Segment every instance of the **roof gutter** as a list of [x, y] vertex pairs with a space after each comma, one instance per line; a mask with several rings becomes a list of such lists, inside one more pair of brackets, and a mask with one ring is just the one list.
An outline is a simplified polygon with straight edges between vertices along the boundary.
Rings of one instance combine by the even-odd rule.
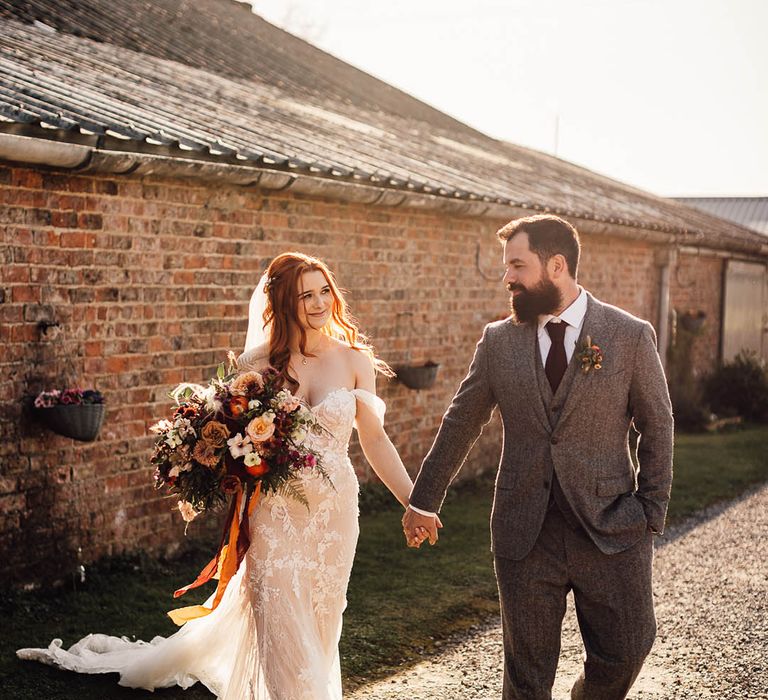
[[[99, 149], [95, 144], [81, 144], [0, 132], [0, 159], [17, 163], [67, 169], [74, 172], [118, 175], [195, 178], [223, 184], [231, 184], [277, 191], [289, 189], [294, 193], [367, 205], [390, 207], [407, 207], [438, 212], [445, 215], [495, 219], [502, 223], [510, 219], [545, 211], [565, 216], [578, 222], [579, 231], [589, 234], [645, 240], [659, 244], [675, 245], [688, 242], [676, 232], [643, 227], [642, 223], [594, 217], [587, 213], [560, 211], [556, 208], [530, 203], [513, 203], [502, 200], [488, 201], [474, 197], [450, 197], [354, 182], [251, 166], [158, 154]], [[762, 245], [734, 240], [733, 247], [746, 254], [768, 257], [768, 243]]]

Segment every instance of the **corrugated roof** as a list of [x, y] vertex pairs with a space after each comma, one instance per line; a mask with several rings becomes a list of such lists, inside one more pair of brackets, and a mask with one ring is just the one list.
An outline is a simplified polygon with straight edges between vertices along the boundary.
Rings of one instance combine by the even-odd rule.
[[702, 210], [724, 219], [740, 224], [768, 236], [768, 197], [680, 197], [674, 199], [685, 204]]
[[542, 153], [492, 139], [273, 26], [232, 0], [157, 0], [150, 2], [123, 0], [32, 0], [25, 2], [0, 2], [0, 131], [36, 135], [43, 127], [62, 140], [95, 143], [99, 148], [162, 153], [272, 169], [458, 199], [494, 202], [627, 226], [676, 233], [686, 242], [727, 247], [730, 242], [753, 243], [762, 237], [672, 201], [660, 198]]

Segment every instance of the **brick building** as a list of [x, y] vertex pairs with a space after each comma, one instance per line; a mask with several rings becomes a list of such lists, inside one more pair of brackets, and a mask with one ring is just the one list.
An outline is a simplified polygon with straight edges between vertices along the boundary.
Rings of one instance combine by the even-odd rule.
[[[675, 309], [705, 311], [707, 322], [692, 348], [691, 367], [703, 373], [720, 359], [724, 270], [731, 259], [766, 266], [768, 245], [753, 232], [531, 150], [494, 140], [262, 21], [245, 6], [230, 0], [132, 2], [89, 0], [66, 6], [52, 0], [0, 3], [0, 548], [4, 581], [40, 581], [53, 564], [72, 562], [79, 547], [86, 561], [127, 549], [174, 550], [182, 529], [169, 503], [151, 488], [149, 425], [168, 411], [167, 391], [178, 381], [204, 381], [229, 349], [243, 347], [249, 295], [270, 257], [289, 248], [327, 259], [348, 292], [352, 310], [382, 357], [392, 365], [440, 363], [436, 384], [416, 392], [393, 380], [380, 383], [388, 408], [387, 428], [410, 470], [417, 470], [485, 324], [507, 313], [495, 230], [513, 217], [539, 211], [559, 213], [577, 224], [585, 246], [580, 281], [597, 295], [655, 323], [663, 348], [671, 342]], [[40, 389], [74, 385], [97, 387], [108, 397], [107, 419], [97, 442], [77, 443], [40, 428], [27, 405]], [[492, 426], [479, 441], [464, 472], [469, 475], [494, 465], [498, 451], [499, 426]], [[353, 458], [363, 479], [370, 476], [357, 449]]]

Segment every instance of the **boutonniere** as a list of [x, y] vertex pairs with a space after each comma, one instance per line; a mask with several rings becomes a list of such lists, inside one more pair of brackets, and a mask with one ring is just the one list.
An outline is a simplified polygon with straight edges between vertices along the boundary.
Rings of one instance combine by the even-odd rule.
[[592, 369], [597, 370], [601, 370], [603, 359], [602, 351], [598, 345], [593, 343], [591, 337], [587, 336], [582, 349], [579, 355], [582, 372], [586, 374]]

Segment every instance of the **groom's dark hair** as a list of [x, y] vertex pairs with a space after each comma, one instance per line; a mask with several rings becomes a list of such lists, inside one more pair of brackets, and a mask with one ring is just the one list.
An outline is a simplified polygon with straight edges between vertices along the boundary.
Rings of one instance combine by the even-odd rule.
[[576, 280], [580, 255], [580, 244], [578, 232], [572, 224], [554, 215], [542, 214], [512, 220], [497, 232], [498, 237], [502, 242], [506, 242], [519, 232], [528, 234], [530, 250], [538, 256], [544, 266], [554, 254], [562, 254], [565, 258], [570, 275]]

